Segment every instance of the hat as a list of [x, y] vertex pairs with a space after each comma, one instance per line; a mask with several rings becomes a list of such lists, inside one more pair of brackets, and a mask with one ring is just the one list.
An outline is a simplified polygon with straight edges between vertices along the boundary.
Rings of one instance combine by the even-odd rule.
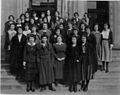
[[27, 37], [28, 40], [31, 36], [32, 37], [36, 40], [36, 35], [32, 34], [28, 34]]

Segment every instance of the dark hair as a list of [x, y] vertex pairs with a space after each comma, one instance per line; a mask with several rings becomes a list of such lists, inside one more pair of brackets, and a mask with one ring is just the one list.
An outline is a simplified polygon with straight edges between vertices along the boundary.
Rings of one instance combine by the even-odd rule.
[[14, 20], [14, 16], [13, 15], [9, 15], [8, 19], [10, 19], [11, 16]]
[[104, 25], [108, 25], [108, 28], [110, 28], [110, 24], [106, 22], [105, 24], [104, 22]]
[[44, 36], [45, 37], [48, 39], [48, 35], [44, 34], [42, 35], [41, 36], [41, 40]]
[[79, 16], [79, 14], [80, 13], [76, 12], [74, 13], [74, 17], [75, 15]]
[[54, 12], [56, 13], [57, 12], [59, 16], [61, 14], [59, 13], [61, 12], [57, 11]]
[[16, 22], [19, 22], [17, 21], [22, 19], [18, 18], [17, 18]]
[[14, 23], [11, 23], [10, 26], [12, 25], [16, 26], [15, 25]]
[[24, 16], [26, 15], [22, 13], [20, 16], [20, 20], [22, 16], [26, 17]]
[[85, 29], [90, 29], [90, 26], [88, 25], [87, 24]]
[[27, 37], [28, 41], [30, 37], [33, 37], [35, 42], [36, 38], [37, 37], [33, 34], [28, 34]]
[[79, 31], [79, 30], [76, 26], [75, 28], [74, 26], [73, 31], [75, 30]]

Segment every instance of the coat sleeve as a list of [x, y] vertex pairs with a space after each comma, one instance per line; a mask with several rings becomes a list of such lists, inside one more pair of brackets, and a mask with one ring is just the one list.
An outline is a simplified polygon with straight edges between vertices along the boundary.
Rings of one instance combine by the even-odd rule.
[[23, 57], [23, 61], [25, 61], [26, 63], [27, 59], [27, 45], [25, 45]]
[[112, 31], [110, 31], [109, 36], [109, 44], [113, 44], [113, 35]]

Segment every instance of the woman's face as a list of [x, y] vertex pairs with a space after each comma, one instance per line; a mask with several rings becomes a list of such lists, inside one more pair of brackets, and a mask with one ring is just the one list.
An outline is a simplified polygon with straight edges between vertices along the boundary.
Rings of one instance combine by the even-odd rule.
[[106, 24], [104, 24], [104, 29], [108, 29], [108, 25]]
[[27, 24], [25, 27], [25, 30], [28, 30], [29, 28], [29, 26]]
[[11, 21], [13, 21], [14, 19], [11, 15], [9, 19]]
[[75, 30], [73, 32], [75, 35], [79, 33], [77, 32], [79, 31]]
[[24, 14], [23, 16], [22, 14], [21, 19], [24, 20], [25, 18]]
[[47, 37], [43, 37], [42, 40], [43, 43], [46, 43], [47, 41]]
[[55, 12], [55, 16], [58, 17], [59, 16], [58, 12]]
[[28, 18], [29, 17], [29, 13], [27, 13], [24, 15]]
[[98, 31], [98, 25], [95, 25], [94, 28], [95, 31]]
[[47, 29], [47, 24], [43, 24], [43, 29]]
[[45, 17], [45, 13], [42, 13], [41, 16], [41, 18], [44, 18]]
[[22, 28], [18, 28], [18, 34], [22, 34], [23, 30], [22, 32]]
[[85, 43], [86, 43], [86, 37], [83, 36], [82, 38], [82, 42]]
[[81, 29], [84, 30], [85, 29], [85, 25], [83, 24], [81, 24]]
[[77, 43], [77, 38], [76, 37], [72, 37], [72, 43], [75, 44]]
[[48, 10], [47, 13], [48, 17], [50, 14], [50, 10]]
[[34, 24], [34, 19], [30, 19], [30, 23], [33, 24]]
[[21, 23], [21, 19], [18, 19], [18, 23], [20, 24]]
[[90, 29], [88, 27], [86, 30], [87, 34], [90, 34]]
[[33, 43], [35, 41], [34, 37], [30, 37], [29, 40], [30, 43]]
[[32, 31], [36, 32], [36, 27], [32, 27]]
[[10, 27], [11, 30], [14, 30], [15, 29], [15, 25], [12, 24]]
[[62, 38], [60, 36], [58, 37], [57, 38], [57, 42], [62, 42]]
[[56, 34], [59, 35], [60, 35], [60, 29], [57, 29]]

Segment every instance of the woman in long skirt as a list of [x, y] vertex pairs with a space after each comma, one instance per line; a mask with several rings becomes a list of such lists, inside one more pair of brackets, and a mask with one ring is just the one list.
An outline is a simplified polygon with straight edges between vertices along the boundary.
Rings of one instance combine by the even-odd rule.
[[33, 93], [35, 89], [34, 90], [33, 86], [37, 71], [37, 67], [36, 58], [37, 58], [36, 53], [36, 43], [35, 42], [36, 36], [32, 34], [29, 34], [28, 38], [28, 42], [25, 46], [24, 52], [23, 65], [25, 68], [25, 75], [27, 83], [27, 87], [26, 90], [27, 92], [31, 90]]
[[99, 61], [101, 61], [101, 36], [102, 36], [99, 30], [98, 31], [99, 28], [98, 24], [95, 24], [93, 34], [95, 35], [96, 39], [96, 47], [97, 59]]
[[41, 38], [41, 44], [40, 42], [37, 46], [37, 62], [38, 66], [39, 80], [39, 84], [41, 88], [40, 91], [46, 90], [45, 89], [47, 85], [49, 88], [49, 90], [55, 91], [55, 88], [53, 88], [52, 84], [54, 81], [54, 74], [53, 70], [54, 58], [54, 54], [53, 49], [51, 44], [49, 43], [48, 43], [47, 39], [48, 41], [48, 36], [46, 35], [42, 35]]
[[77, 44], [77, 40], [76, 36], [73, 36], [72, 39], [72, 44], [69, 48], [68, 46], [68, 52], [67, 50], [68, 54], [68, 75], [69, 87], [69, 91], [72, 92], [72, 91], [77, 92], [77, 84], [81, 79], [81, 71], [80, 56], [80, 49], [78, 45]]
[[[105, 70], [106, 71], [106, 74], [110, 70], [108, 69], [109, 61], [110, 61], [110, 49], [112, 49], [113, 46], [113, 37], [112, 37], [112, 31], [110, 30], [109, 25], [107, 23], [104, 24], [104, 29], [101, 34], [102, 34], [102, 65], [103, 65], [103, 70]], [[106, 68], [105, 68], [105, 65], [106, 65]], [[105, 63], [106, 63], [106, 64]]]
[[54, 63], [55, 67], [55, 78], [56, 80], [55, 81], [57, 87], [57, 83], [61, 81], [63, 78], [63, 66], [65, 62], [65, 56], [66, 48], [66, 44], [62, 42], [62, 36], [58, 36], [57, 39], [57, 43], [53, 44], [54, 51], [55, 55], [55, 59]]

